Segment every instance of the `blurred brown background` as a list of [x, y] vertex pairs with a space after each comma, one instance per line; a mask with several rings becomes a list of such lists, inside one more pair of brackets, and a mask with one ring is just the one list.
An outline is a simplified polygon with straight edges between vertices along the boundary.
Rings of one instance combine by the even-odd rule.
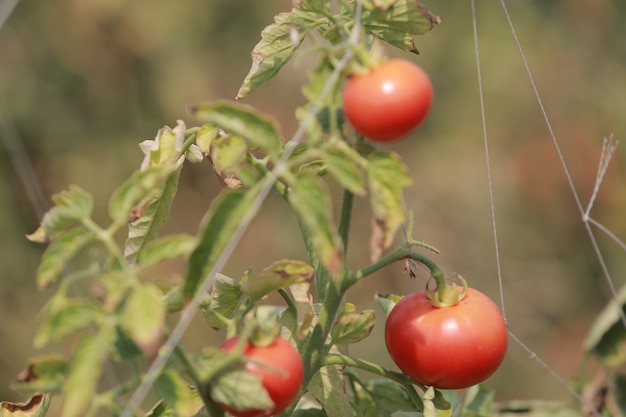
[[[21, 2], [0, 31], [0, 114], [14, 124], [46, 198], [74, 183], [94, 193], [97, 219], [105, 223], [108, 196], [140, 163], [142, 156], [136, 144], [180, 118], [193, 125], [184, 108], [200, 101], [234, 97], [249, 67], [249, 52], [275, 13], [291, 9], [291, 1], [197, 0], [170, 2], [103, 0], [60, 0], [41, 2]], [[593, 318], [610, 296], [499, 2], [481, 3], [478, 8], [479, 38], [507, 317], [512, 331], [567, 380], [575, 375], [581, 355], [581, 343]], [[476, 287], [499, 300], [499, 296], [469, 2], [426, 2], [442, 18], [442, 24], [419, 40], [420, 56], [407, 56], [429, 71], [436, 90], [436, 103], [428, 121], [411, 139], [389, 146], [404, 156], [415, 182], [406, 194], [407, 207], [416, 213], [415, 237], [437, 246], [443, 253], [435, 258], [448, 272], [458, 271]], [[592, 191], [603, 138], [613, 132], [619, 140], [626, 136], [626, 42], [626, 3], [614, 1], [537, 1], [509, 2], [510, 14], [584, 207]], [[39, 293], [33, 283], [41, 248], [23, 237], [36, 228], [39, 219], [2, 141], [0, 144], [0, 400], [24, 399], [9, 390], [9, 382], [37, 352], [31, 346], [39, 312], [51, 292]], [[249, 266], [261, 268], [280, 257], [304, 258], [295, 223], [280, 198], [269, 198], [263, 212], [246, 235], [225, 273], [237, 277]], [[570, 400], [564, 388], [513, 342], [504, 365], [488, 385], [498, 388], [498, 399], [523, 398]], [[290, 63], [278, 77], [244, 100], [277, 117], [287, 138], [297, 129], [293, 111], [303, 100], [300, 90], [311, 62], [309, 58]], [[218, 187], [206, 164], [186, 167], [167, 231], [193, 231]], [[626, 154], [621, 147], [614, 158], [591, 215], [626, 239]], [[405, 293], [422, 286], [425, 277], [409, 282], [400, 264], [364, 281], [352, 292], [350, 300], [362, 308], [374, 308], [374, 293]], [[368, 203], [359, 199], [356, 205], [350, 258], [355, 267], [367, 261]], [[353, 353], [391, 366], [382, 338], [381, 314], [373, 336], [353, 348]], [[625, 281], [626, 257], [618, 247], [600, 233], [599, 241], [618, 288]], [[198, 322], [186, 339], [194, 346], [213, 343], [221, 337]]]

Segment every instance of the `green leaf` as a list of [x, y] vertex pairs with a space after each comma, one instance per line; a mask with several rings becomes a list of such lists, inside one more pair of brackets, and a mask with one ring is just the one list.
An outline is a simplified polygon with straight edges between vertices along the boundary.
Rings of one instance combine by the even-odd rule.
[[93, 399], [96, 391], [97, 384], [100, 378], [109, 351], [115, 342], [116, 334], [113, 326], [106, 325], [99, 328], [95, 335], [87, 335], [80, 341], [72, 358], [70, 365], [69, 372], [65, 381], [63, 389], [65, 397], [61, 414], [64, 417], [78, 417], [83, 416], [85, 411]]
[[344, 188], [356, 195], [362, 196], [366, 196], [366, 184], [365, 177], [359, 165], [344, 152], [338, 151], [329, 151], [324, 154], [323, 159], [326, 165], [328, 171], [341, 185]]
[[198, 287], [206, 276], [230, 240], [254, 201], [258, 191], [258, 187], [246, 191], [240, 190], [227, 190], [214, 200], [203, 220], [198, 242], [188, 262], [188, 269], [183, 294], [188, 299], [193, 297]]
[[214, 140], [211, 150], [211, 159], [214, 166], [221, 170], [232, 172], [236, 167], [246, 159], [248, 148], [246, 141], [242, 137], [229, 135]]
[[215, 101], [217, 102], [203, 103], [191, 109], [192, 115], [203, 121], [208, 122], [222, 129], [229, 134], [243, 138], [251, 147], [260, 149], [272, 155], [278, 154], [282, 148], [283, 141], [276, 121], [268, 115], [263, 114], [254, 108], [250, 106], [230, 101]]
[[240, 365], [227, 372], [221, 373], [214, 378], [209, 386], [211, 398], [218, 403], [226, 405], [237, 410], [260, 409], [270, 409], [275, 405], [264, 388], [260, 378], [246, 369], [244, 365]]
[[142, 217], [142, 213], [135, 213], [131, 215], [131, 211], [143, 202], [155, 198], [161, 193], [162, 185], [168, 178], [171, 174], [179, 168], [177, 164], [169, 164], [167, 165], [157, 165], [151, 166], [142, 171], [137, 171], [124, 183], [115, 191], [109, 202], [109, 213], [114, 222], [118, 224], [123, 224], [130, 220], [135, 220]]
[[402, 189], [411, 184], [411, 179], [408, 174], [406, 168], [397, 154], [383, 151], [376, 151], [369, 154], [368, 185], [371, 205], [374, 217], [372, 235], [370, 241], [370, 256], [373, 261], [378, 260], [385, 249], [389, 248], [397, 231], [405, 220]]
[[365, 387], [369, 395], [375, 403], [377, 412], [380, 417], [390, 417], [399, 411], [416, 411], [416, 405], [412, 402], [405, 389], [400, 385], [389, 380], [383, 379], [374, 379], [366, 382]]
[[274, 23], [264, 28], [261, 34], [261, 39], [253, 49], [251, 53], [252, 65], [237, 94], [237, 98], [243, 98], [263, 83], [277, 75], [280, 70], [292, 57], [297, 47], [301, 44], [309, 30], [318, 24], [316, 13], [295, 9], [290, 12], [281, 13], [275, 16]]
[[309, 408], [307, 409], [300, 409], [296, 410], [292, 413], [292, 417], [327, 417], [327, 415], [323, 410], [315, 408]]
[[94, 322], [100, 313], [98, 307], [89, 301], [77, 300], [66, 300], [61, 305], [57, 305], [53, 308], [47, 310], [42, 323], [39, 328], [35, 337], [33, 343], [36, 348], [41, 348], [47, 345], [51, 342], [57, 342], [85, 328]]
[[[323, 136], [335, 131], [340, 128], [345, 123], [345, 119], [342, 109], [342, 97], [340, 88], [333, 88], [327, 93], [322, 100], [318, 102], [318, 99], [327, 87], [330, 79], [333, 75], [334, 71], [334, 67], [329, 58], [325, 56], [320, 62], [318, 66], [309, 72], [309, 82], [302, 89], [303, 94], [307, 100], [307, 104], [301, 107], [296, 110], [296, 115], [300, 124], [306, 126], [309, 140], [313, 143], [320, 140]], [[315, 103], [317, 107], [312, 120], [308, 120], [309, 116]], [[335, 80], [336, 84], [340, 80]]]
[[462, 411], [463, 409], [462, 415], [469, 417], [491, 417], [493, 414], [493, 403], [495, 392], [482, 385], [478, 385], [468, 389], [463, 402]]
[[347, 344], [356, 343], [364, 339], [369, 336], [375, 324], [375, 314], [373, 310], [365, 310], [360, 312], [354, 312], [341, 315], [333, 327], [331, 333], [333, 344]]
[[176, 415], [183, 416], [192, 416], [199, 412], [203, 405], [202, 400], [197, 390], [187, 383], [178, 371], [171, 369], [167, 369], [158, 377], [155, 383], [155, 388], [157, 392], [163, 399], [165, 403], [175, 411]]
[[170, 408], [161, 400], [160, 400], [156, 405], [143, 416], [146, 417], [178, 417], [174, 411]]
[[25, 370], [21, 371], [12, 385], [13, 390], [21, 392], [35, 393], [40, 392], [55, 393], [60, 392], [67, 368], [67, 361], [59, 356], [50, 355], [52, 356], [44, 356], [30, 359]]
[[626, 345], [623, 344], [626, 339], [626, 330], [622, 322], [620, 310], [626, 312], [626, 285], [619, 290], [617, 296], [617, 300], [612, 299], [597, 317], [589, 332], [589, 333], [583, 344], [586, 353], [595, 353], [601, 361], [606, 365], [612, 367], [619, 367], [626, 362]]
[[7, 401], [0, 402], [0, 417], [43, 417], [47, 414], [51, 401], [50, 395], [38, 393], [25, 402], [21, 403], [5, 402]]
[[289, 202], [308, 231], [311, 242], [315, 249], [323, 266], [334, 276], [338, 274], [342, 264], [341, 257], [341, 245], [332, 217], [329, 197], [319, 180], [311, 175], [305, 173], [297, 176], [290, 186], [287, 197]]
[[375, 300], [379, 307], [382, 309], [386, 316], [388, 316], [393, 308], [403, 297], [403, 296], [392, 294], [386, 295], [382, 295], [378, 293], [375, 296]]
[[281, 260], [275, 262], [271, 265], [263, 270], [260, 274], [250, 276], [242, 283], [241, 288], [242, 292], [254, 300], [259, 300], [266, 295], [279, 289], [285, 288], [298, 283], [309, 282], [314, 278], [315, 272], [314, 268], [305, 262], [294, 260]]
[[163, 261], [184, 257], [191, 253], [196, 243], [195, 237], [187, 234], [178, 234], [176, 235], [170, 235], [147, 243], [139, 257], [139, 263], [144, 267], [157, 264]]
[[439, 392], [432, 387], [428, 387], [424, 393], [422, 399], [423, 399], [424, 407], [423, 413], [425, 417], [450, 417], [452, 414], [452, 410], [450, 404], [445, 401]]
[[64, 271], [70, 261], [74, 259], [76, 255], [84, 249], [95, 240], [95, 236], [89, 231], [83, 228], [75, 228], [65, 232], [52, 242], [48, 248], [44, 251], [37, 270], [37, 284], [40, 289], [45, 289], [57, 281], [59, 277]]
[[176, 127], [172, 129], [166, 125], [158, 131], [154, 140], [148, 140], [144, 141], [139, 144], [140, 148], [145, 156], [141, 166], [141, 171], [145, 171], [150, 167], [172, 165], [180, 165], [183, 161], [182, 155], [185, 138], [186, 130], [184, 122], [179, 120]]
[[210, 296], [209, 301], [203, 308], [204, 317], [211, 327], [216, 328], [224, 327], [224, 323], [215, 313], [227, 318], [231, 318], [237, 307], [243, 295], [239, 284], [235, 283], [231, 278], [221, 274], [217, 274]]
[[341, 368], [336, 366], [324, 367], [320, 369], [309, 384], [307, 388], [310, 394], [313, 395], [322, 406], [328, 417], [342, 417], [355, 415], [355, 411], [352, 407], [345, 391], [343, 374]]
[[200, 128], [196, 134], [196, 138], [195, 142], [203, 154], [207, 155], [210, 152], [213, 140], [217, 138], [219, 133], [219, 129], [211, 124], [205, 124]]
[[418, 53], [413, 37], [428, 32], [436, 25], [440, 23], [440, 18], [432, 13], [423, 5], [414, 0], [398, 0], [393, 2], [393, 7], [389, 8], [386, 4], [380, 5], [369, 11], [363, 12], [363, 25], [366, 31], [373, 34], [380, 39], [407, 52]]
[[139, 285], [133, 289], [125, 306], [122, 316], [122, 323], [125, 330], [127, 330], [134, 342], [141, 348], [151, 350], [159, 343], [162, 337], [166, 314], [166, 307], [161, 290], [154, 284], [147, 283]]
[[117, 361], [135, 361], [143, 359], [146, 356], [133, 340], [126, 330], [120, 326], [116, 326], [116, 340], [113, 348], [112, 355]]
[[613, 389], [615, 402], [623, 414], [626, 414], [626, 375], [622, 374], [617, 374], [614, 379], [614, 385]]
[[163, 182], [158, 182], [155, 186], [151, 201], [147, 202], [147, 207], [136, 207], [131, 217], [131, 221], [128, 226], [128, 235], [124, 249], [124, 255], [127, 261], [131, 263], [135, 262], [137, 258], [146, 245], [155, 238], [162, 227], [166, 222], [168, 218], [172, 203], [177, 191], [182, 165], [167, 176], [162, 177]]
[[53, 196], [52, 198], [54, 205], [44, 216], [42, 220], [41, 225], [47, 237], [51, 238], [84, 220], [88, 219], [91, 215], [93, 210], [93, 200], [91, 195], [78, 186], [72, 184], [69, 189]]

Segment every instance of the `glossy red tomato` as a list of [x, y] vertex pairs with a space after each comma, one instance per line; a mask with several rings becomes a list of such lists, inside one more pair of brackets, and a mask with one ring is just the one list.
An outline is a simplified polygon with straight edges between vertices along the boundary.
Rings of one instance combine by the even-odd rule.
[[460, 389], [469, 387], [484, 381], [495, 372], [505, 358], [508, 342], [508, 331], [500, 309], [492, 300], [479, 291], [469, 288], [466, 296], [459, 303], [449, 307], [434, 307], [423, 290], [405, 296], [392, 310], [386, 322], [385, 337], [388, 352], [395, 363], [405, 374], [426, 385], [441, 389]]
[[433, 99], [433, 87], [427, 74], [417, 65], [404, 59], [391, 59], [365, 75], [352, 76], [348, 81], [343, 91], [343, 109], [346, 117], [355, 130], [363, 136], [373, 141], [380, 142], [389, 142], [401, 139], [420, 125], [424, 120], [429, 112]]
[[[224, 410], [236, 417], [266, 417], [275, 415], [287, 408], [296, 397], [302, 384], [304, 370], [302, 361], [296, 349], [286, 340], [279, 336], [272, 343], [266, 346], [256, 346], [250, 343], [246, 343], [243, 353], [245, 357], [252, 359], [257, 363], [247, 362], [246, 369], [260, 377], [263, 385], [274, 404], [274, 408], [267, 410], [249, 410], [241, 411], [230, 408], [224, 405], [220, 405]], [[231, 352], [236, 346], [239, 337], [235, 336], [227, 340], [220, 345], [220, 349]], [[268, 365], [262, 368], [256, 363]]]

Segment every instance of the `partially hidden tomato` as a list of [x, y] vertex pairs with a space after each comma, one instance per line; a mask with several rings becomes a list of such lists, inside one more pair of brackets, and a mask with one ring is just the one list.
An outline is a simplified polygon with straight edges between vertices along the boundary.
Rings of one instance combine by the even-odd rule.
[[434, 307], [424, 291], [419, 291], [408, 295], [395, 305], [386, 321], [385, 338], [388, 352], [395, 363], [404, 373], [422, 384], [440, 389], [460, 389], [469, 387], [484, 381], [496, 371], [504, 359], [508, 343], [508, 331], [499, 307], [488, 297], [479, 291], [469, 288], [466, 296], [457, 304], [447, 307]]
[[401, 139], [415, 129], [423, 122], [430, 110], [433, 99], [433, 87], [427, 74], [418, 65], [403, 59], [392, 59], [385, 62], [365, 75], [356, 75], [349, 78], [343, 92], [343, 108], [346, 118], [357, 132], [363, 136], [375, 142], [391, 142]]
[[[273, 408], [265, 410], [250, 410], [240, 411], [221, 404], [219, 406], [234, 417], [265, 417], [272, 416], [286, 409], [294, 400], [298, 394], [302, 384], [304, 369], [302, 361], [296, 349], [282, 337], [278, 336], [270, 345], [256, 346], [249, 342], [245, 343], [243, 355], [252, 361], [246, 362], [246, 369], [260, 378], [264, 387], [274, 404]], [[229, 352], [236, 347], [239, 337], [235, 336], [221, 343], [219, 349]]]

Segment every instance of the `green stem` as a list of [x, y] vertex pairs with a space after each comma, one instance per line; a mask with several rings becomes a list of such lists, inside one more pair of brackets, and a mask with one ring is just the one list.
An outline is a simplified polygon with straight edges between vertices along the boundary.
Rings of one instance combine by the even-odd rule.
[[343, 197], [338, 228], [338, 233], [341, 239], [343, 245], [344, 261], [347, 256], [348, 242], [351, 220], [352, 211], [354, 199], [354, 194], [346, 189], [343, 193]]
[[421, 410], [423, 407], [423, 401], [415, 390], [414, 386], [418, 386], [423, 392], [426, 388], [426, 387], [402, 373], [392, 371], [381, 366], [361, 359], [339, 354], [329, 354], [324, 361], [324, 365], [329, 366], [348, 366], [366, 371], [383, 377], [398, 383], [404, 387], [411, 399]]
[[412, 251], [410, 245], [405, 244], [391, 252], [374, 263], [369, 265], [350, 275], [349, 284], [350, 286], [361, 279], [374, 273], [385, 267], [390, 265], [400, 260], [409, 258], [421, 263], [429, 269], [432, 277], [435, 281], [438, 288], [441, 286], [446, 287], [446, 283], [442, 269], [433, 261], [429, 258], [422, 254], [418, 253]]

